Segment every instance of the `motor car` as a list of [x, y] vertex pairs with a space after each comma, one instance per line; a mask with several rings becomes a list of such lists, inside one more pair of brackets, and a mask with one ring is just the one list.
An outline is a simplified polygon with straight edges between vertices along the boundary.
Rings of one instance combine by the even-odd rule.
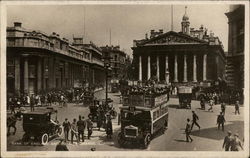
[[23, 113], [23, 129], [25, 133], [24, 134], [22, 138], [22, 143], [34, 141], [39, 143], [43, 145], [46, 145], [50, 139], [51, 140], [53, 138], [62, 136], [63, 132], [63, 128], [62, 126], [57, 119], [57, 111], [52, 108], [47, 108], [45, 109], [40, 109], [35, 111]]

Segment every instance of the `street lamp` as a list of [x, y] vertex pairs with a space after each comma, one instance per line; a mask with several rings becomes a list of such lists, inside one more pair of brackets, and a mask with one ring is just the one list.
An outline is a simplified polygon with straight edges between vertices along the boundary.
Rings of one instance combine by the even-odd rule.
[[109, 69], [111, 66], [110, 61], [111, 57], [110, 57], [106, 54], [103, 59], [104, 59], [104, 66], [106, 74], [106, 91], [105, 104], [105, 108], [107, 108], [107, 105], [108, 101], [107, 103], [108, 99], [108, 76], [109, 78], [108, 73]]

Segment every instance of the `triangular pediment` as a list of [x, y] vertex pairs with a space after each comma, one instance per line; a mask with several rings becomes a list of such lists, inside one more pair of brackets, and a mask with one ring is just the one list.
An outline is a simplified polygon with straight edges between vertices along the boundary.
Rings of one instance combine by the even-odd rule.
[[192, 44], [202, 44], [206, 43], [206, 42], [197, 38], [194, 38], [188, 35], [171, 31], [166, 33], [150, 39], [140, 44], [145, 46], [150, 45], [175, 45]]

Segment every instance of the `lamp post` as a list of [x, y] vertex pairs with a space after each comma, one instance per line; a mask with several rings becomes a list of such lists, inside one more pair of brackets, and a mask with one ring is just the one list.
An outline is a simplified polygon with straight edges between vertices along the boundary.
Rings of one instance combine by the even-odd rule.
[[110, 64], [110, 60], [111, 58], [107, 55], [105, 55], [103, 59], [104, 59], [104, 65], [106, 76], [106, 82], [105, 80], [106, 84], [106, 91], [105, 104], [105, 108], [107, 108], [108, 94], [108, 79], [109, 75], [108, 77], [108, 71], [111, 65]]

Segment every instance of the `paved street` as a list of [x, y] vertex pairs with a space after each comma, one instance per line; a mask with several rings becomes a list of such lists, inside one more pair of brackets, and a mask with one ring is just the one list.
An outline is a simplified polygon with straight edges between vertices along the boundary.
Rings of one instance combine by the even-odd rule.
[[[185, 142], [185, 137], [184, 130], [186, 122], [186, 118], [191, 118], [192, 116], [191, 110], [185, 109], [177, 109], [178, 103], [178, 99], [174, 98], [171, 98], [169, 104], [169, 127], [165, 134], [157, 136], [152, 141], [147, 150], [160, 151], [192, 151], [196, 150], [201, 151], [222, 151], [221, 145], [222, 147], [223, 140], [227, 130], [231, 130], [233, 133], [238, 132], [241, 140], [242, 140], [243, 132], [244, 131], [243, 126], [243, 112], [244, 108], [242, 106], [240, 109], [241, 115], [234, 115], [234, 106], [227, 106], [225, 119], [226, 118], [225, 132], [218, 131], [216, 125], [216, 119], [218, 114], [220, 110], [220, 105], [214, 106], [214, 113], [205, 111], [199, 109], [199, 102], [195, 101], [192, 102], [192, 110], [195, 110], [199, 117], [200, 118], [198, 122], [201, 126], [200, 132], [195, 125], [191, 137], [195, 140], [191, 143]], [[67, 144], [68, 148], [72, 151], [89, 150], [94, 147], [97, 151], [108, 150], [114, 151], [115, 150], [141, 150], [143, 149], [120, 148], [116, 140], [116, 137], [119, 130], [117, 119], [113, 121], [114, 136], [112, 140], [107, 140], [105, 131], [102, 128], [101, 132], [94, 128], [93, 134], [91, 140], [87, 140], [79, 145], [75, 144]], [[23, 134], [22, 125], [22, 121], [17, 122], [17, 132], [15, 136], [12, 135], [8, 137], [8, 141], [7, 150], [12, 151], [27, 151], [31, 150], [36, 151], [55, 150], [55, 146], [58, 142], [58, 138], [51, 140], [48, 145], [44, 146], [37, 145], [35, 146], [31, 146], [27, 145], [23, 146], [20, 144], [20, 140]], [[76, 118], [80, 115], [87, 117], [89, 112], [88, 108], [81, 105], [70, 104], [66, 107], [52, 106], [58, 110], [58, 120], [62, 123], [66, 117], [71, 121]], [[121, 105], [119, 100], [119, 94], [114, 94], [108, 94], [114, 101], [114, 105], [117, 111]], [[102, 91], [95, 95], [99, 98], [105, 96]]]

